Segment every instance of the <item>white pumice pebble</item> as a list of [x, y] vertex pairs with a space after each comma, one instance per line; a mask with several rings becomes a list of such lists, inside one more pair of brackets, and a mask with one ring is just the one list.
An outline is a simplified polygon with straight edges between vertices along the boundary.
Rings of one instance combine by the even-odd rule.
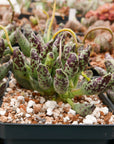
[[19, 101], [13, 98], [12, 98], [10, 102], [10, 105], [13, 107], [19, 107], [20, 104]]
[[71, 119], [67, 116], [63, 118], [64, 122], [66, 122], [70, 120]]
[[32, 116], [30, 114], [26, 114], [24, 115], [28, 118]]
[[71, 109], [70, 109], [68, 113], [69, 114], [75, 115], [76, 113], [76, 111], [75, 111]]
[[102, 111], [104, 114], [105, 116], [109, 111], [107, 107], [103, 107], [99, 110]]
[[29, 107], [26, 108], [27, 113], [32, 113], [33, 111], [33, 109]]
[[84, 118], [86, 119], [83, 119], [83, 123], [86, 124], [90, 124], [97, 123], [97, 119], [93, 116], [92, 115], [88, 115]]
[[44, 97], [40, 97], [40, 102], [42, 105], [45, 101], [45, 98]]
[[112, 115], [109, 121], [110, 122], [114, 122], [114, 115]]
[[20, 109], [18, 107], [16, 110], [17, 113], [20, 113]]
[[73, 121], [72, 125], [73, 123], [74, 125], [79, 123], [77, 121]]
[[24, 96], [18, 96], [17, 100], [20, 101], [24, 102], [25, 101]]
[[48, 100], [44, 105], [45, 110], [46, 109], [51, 108], [52, 110], [58, 106], [56, 101], [52, 101]]
[[51, 108], [49, 108], [48, 107], [47, 112], [46, 114], [50, 116], [54, 113], [53, 112]]
[[8, 92], [12, 90], [11, 88], [6, 88], [7, 93]]
[[30, 100], [28, 103], [27, 107], [31, 108], [31, 106], [32, 108], [35, 103], [34, 101]]
[[96, 107], [92, 114], [94, 116], [97, 118], [101, 117], [100, 116], [100, 108], [98, 107]]
[[7, 110], [0, 110], [0, 115], [3, 115], [1, 116], [5, 115], [6, 111]]

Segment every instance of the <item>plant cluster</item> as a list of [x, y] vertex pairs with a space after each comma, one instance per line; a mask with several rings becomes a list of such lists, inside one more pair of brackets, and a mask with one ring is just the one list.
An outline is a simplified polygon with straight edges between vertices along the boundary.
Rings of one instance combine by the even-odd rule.
[[[47, 27], [43, 35], [43, 36], [39, 33], [36, 35], [29, 26], [25, 26], [22, 28], [16, 27], [15, 24], [11, 24], [7, 27], [0, 26], [3, 31], [1, 34], [0, 47], [0, 64], [1, 62], [0, 71], [0, 81], [7, 75], [9, 70], [13, 71], [14, 76], [19, 84], [24, 88], [32, 90], [37, 90], [41, 95], [46, 96], [51, 96], [55, 95], [64, 101], [69, 103], [76, 112], [83, 116], [90, 114], [94, 110], [95, 106], [88, 103], [73, 103], [72, 99], [76, 96], [78, 97], [84, 95], [91, 95], [98, 94], [105, 91], [111, 87], [114, 82], [114, 75], [111, 70], [110, 73], [106, 73], [102, 75], [97, 78], [94, 78], [92, 71], [88, 70], [87, 69], [91, 48], [89, 45], [85, 47], [85, 41], [90, 32], [100, 29], [107, 30], [111, 33], [113, 39], [113, 35], [111, 30], [105, 27], [98, 27], [90, 30], [85, 36], [81, 44], [77, 42], [77, 38], [74, 32], [70, 29], [65, 28], [58, 30], [53, 36], [51, 30], [54, 17], [56, 5], [56, 0], [54, 3], [53, 14], [50, 23], [47, 22]], [[65, 38], [65, 34], [66, 32], [70, 34], [74, 39], [66, 43]], [[0, 91], [4, 90], [3, 89], [4, 83], [0, 84]], [[16, 42], [19, 46], [18, 48], [12, 47]], [[113, 65], [113, 61], [111, 64]], [[80, 77], [83, 76], [83, 78]]]
[[[3, 64], [3, 58], [7, 62], [0, 67], [0, 80], [5, 77], [8, 73], [9, 69], [11, 69], [18, 83], [23, 87], [27, 89], [33, 90], [37, 90], [41, 95], [48, 96], [58, 95], [62, 100], [68, 102], [76, 112], [83, 116], [90, 114], [94, 110], [95, 106], [90, 104], [78, 103], [73, 104], [72, 99], [75, 96], [88, 95], [92, 95], [100, 93], [106, 91], [106, 88], [111, 87], [114, 79], [113, 73], [107, 73], [97, 78], [93, 77], [92, 71], [86, 69], [88, 65], [89, 58], [91, 49], [89, 45], [86, 47], [82, 44], [77, 43], [76, 35], [72, 30], [68, 29], [62, 29], [56, 32], [51, 39], [49, 33], [47, 38], [48, 38], [47, 42], [44, 42], [45, 36], [43, 37], [39, 34], [36, 35], [31, 29], [25, 26], [22, 33], [20, 28], [13, 29], [12, 32], [10, 28], [6, 30], [2, 25], [1, 27], [6, 32], [1, 35], [2, 38], [0, 42], [0, 59]], [[66, 44], [65, 39], [64, 31], [70, 33], [74, 38], [75, 42], [71, 41]], [[18, 42], [19, 48], [12, 48], [11, 44], [13, 44]], [[88, 34], [84, 38], [83, 43], [85, 43], [85, 40]], [[5, 49], [8, 45], [10, 49]], [[80, 79], [80, 75], [84, 76]], [[9, 37], [7, 36], [9, 32]], [[6, 40], [5, 37], [3, 37], [6, 36]], [[1, 88], [2, 90], [2, 85]]]

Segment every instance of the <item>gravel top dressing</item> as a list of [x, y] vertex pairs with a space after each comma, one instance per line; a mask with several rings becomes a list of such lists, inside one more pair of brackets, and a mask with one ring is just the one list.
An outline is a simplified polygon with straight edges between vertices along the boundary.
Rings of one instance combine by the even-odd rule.
[[72, 100], [76, 103], [80, 102], [81, 103], [86, 103], [88, 102], [95, 105], [96, 107], [92, 114], [85, 117], [83, 117], [76, 113], [71, 107], [68, 103], [65, 103], [59, 100], [57, 103], [55, 100], [49, 99], [47, 101], [46, 97], [42, 97], [37, 91], [32, 91], [20, 88], [16, 81], [12, 76], [10, 83], [9, 81], [9, 86], [6, 90], [5, 95], [3, 98], [3, 100], [2, 104], [0, 108], [0, 121], [6, 123], [12, 123], [31, 124], [80, 124], [114, 124], [114, 116], [109, 110], [107, 106], [102, 103], [98, 96], [94, 95], [88, 96], [88, 97], [85, 95], [78, 98], [76, 97]]

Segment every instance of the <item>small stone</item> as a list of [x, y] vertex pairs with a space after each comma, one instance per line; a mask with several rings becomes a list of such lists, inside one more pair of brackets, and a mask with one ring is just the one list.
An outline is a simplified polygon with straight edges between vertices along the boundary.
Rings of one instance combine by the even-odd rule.
[[109, 111], [107, 107], [103, 107], [99, 110], [101, 111], [105, 114], [104, 115], [108, 114]]
[[28, 103], [27, 107], [31, 108], [31, 106], [32, 108], [35, 103], [34, 101], [30, 100]]
[[0, 110], [0, 115], [4, 116], [6, 112], [6, 110]]
[[69, 114], [75, 115], [76, 113], [76, 111], [75, 111], [71, 109], [70, 109], [68, 113]]
[[40, 97], [40, 102], [42, 105], [45, 101], [45, 98], [44, 97]]
[[34, 112], [36, 115], [39, 111], [40, 113], [40, 111], [42, 107], [42, 105], [40, 104], [35, 104], [33, 107]]
[[1, 116], [0, 119], [0, 121], [4, 122], [3, 123], [7, 122], [7, 117], [5, 116]]
[[17, 100], [22, 103], [26, 102], [25, 101], [24, 97], [22, 96], [18, 96]]
[[19, 107], [20, 103], [20, 101], [19, 103], [16, 99], [12, 98], [10, 104], [12, 107]]
[[94, 116], [97, 118], [101, 117], [100, 116], [100, 108], [98, 107], [96, 107], [92, 114]]
[[56, 101], [50, 101], [48, 100], [43, 106], [44, 109], [48, 109], [48, 108], [52, 109], [52, 110], [58, 106]]
[[11, 88], [7, 88], [6, 91], [8, 92], [12, 90]]
[[73, 123], [74, 125], [79, 123], [77, 121], [73, 121], [72, 125]]
[[20, 109], [18, 107], [16, 110], [17, 113], [20, 113]]
[[53, 109], [49, 108], [48, 107], [47, 112], [46, 114], [50, 116], [53, 114], [52, 110]]
[[26, 108], [27, 113], [33, 113], [33, 109], [29, 107]]
[[32, 116], [30, 114], [26, 114], [24, 115], [28, 118]]
[[67, 116], [63, 118], [64, 122], [66, 122], [70, 120], [71, 119]]
[[83, 121], [84, 124], [90, 124], [97, 123], [97, 119], [93, 116], [91, 115], [87, 115]]

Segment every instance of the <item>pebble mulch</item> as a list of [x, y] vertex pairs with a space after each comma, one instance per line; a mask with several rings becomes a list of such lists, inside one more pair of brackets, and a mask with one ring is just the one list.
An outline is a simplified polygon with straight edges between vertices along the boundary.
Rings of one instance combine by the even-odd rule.
[[9, 86], [6, 90], [5, 95], [3, 98], [3, 100], [2, 104], [0, 108], [0, 122], [8, 123], [12, 123], [31, 124], [80, 124], [114, 124], [114, 116], [109, 110], [107, 106], [102, 103], [98, 96], [94, 95], [87, 97], [88, 96], [83, 96], [79, 98], [74, 97], [74, 102], [77, 103], [79, 102], [84, 103], [88, 103], [88, 102], [95, 105], [96, 107], [92, 114], [85, 117], [83, 117], [76, 113], [71, 107], [68, 103], [65, 103], [61, 101], [56, 102], [55, 100], [49, 99], [45, 97], [40, 96], [40, 94], [36, 91], [32, 91], [20, 88], [16, 81], [12, 76], [10, 83], [9, 81]]

